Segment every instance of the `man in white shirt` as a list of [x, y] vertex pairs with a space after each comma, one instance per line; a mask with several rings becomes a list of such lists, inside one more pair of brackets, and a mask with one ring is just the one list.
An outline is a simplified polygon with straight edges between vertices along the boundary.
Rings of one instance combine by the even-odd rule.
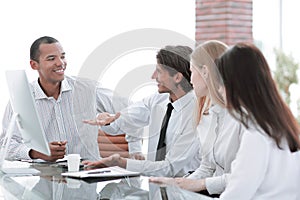
[[[32, 93], [35, 101], [38, 114], [45, 132], [51, 153], [50, 157], [28, 147], [23, 142], [18, 127], [14, 126], [13, 135], [8, 150], [7, 158], [12, 160], [29, 159], [42, 159], [48, 161], [53, 161], [63, 158], [65, 154], [74, 153], [79, 153], [83, 159], [96, 160], [100, 159], [99, 149], [97, 141], [98, 131], [97, 127], [89, 126], [81, 122], [84, 119], [93, 117], [100, 112], [114, 112], [127, 106], [128, 101], [120, 98], [116, 100], [112, 101], [112, 91], [105, 89], [99, 87], [96, 81], [65, 76], [65, 72], [67, 64], [65, 57], [65, 53], [60, 43], [54, 38], [46, 36], [38, 39], [33, 43], [30, 49], [30, 65], [33, 70], [37, 70], [39, 74], [39, 78], [31, 84]], [[3, 120], [3, 129], [1, 137], [1, 143], [2, 143], [12, 116], [13, 112], [10, 104], [7, 105]]]
[[[165, 176], [181, 176], [191, 170], [195, 170], [200, 164], [200, 158], [199, 151], [200, 145], [196, 137], [196, 119], [195, 111], [197, 107], [197, 100], [192, 88], [190, 81], [190, 67], [189, 56], [192, 51], [191, 48], [184, 46], [167, 46], [158, 52], [157, 57], [157, 66], [152, 76], [157, 81], [159, 94], [155, 94], [136, 103], [121, 111], [120, 117], [116, 119], [119, 116], [107, 118], [108, 114], [103, 114], [98, 117], [97, 121], [93, 120], [87, 120], [86, 123], [102, 125], [114, 120], [116, 120], [108, 126], [102, 126], [103, 130], [110, 134], [118, 134], [122, 132], [130, 133], [139, 128], [149, 125], [149, 140], [147, 160], [135, 160], [123, 158], [116, 154], [96, 162], [85, 162], [87, 165], [96, 167], [117, 165], [132, 171], [138, 171], [146, 175]], [[165, 159], [161, 161], [155, 161], [156, 152], [160, 136], [160, 132], [163, 119], [166, 112], [168, 103], [171, 103], [174, 108], [172, 111], [167, 128], [165, 141], [166, 145], [166, 152]], [[143, 137], [140, 135], [131, 135], [137, 137]]]

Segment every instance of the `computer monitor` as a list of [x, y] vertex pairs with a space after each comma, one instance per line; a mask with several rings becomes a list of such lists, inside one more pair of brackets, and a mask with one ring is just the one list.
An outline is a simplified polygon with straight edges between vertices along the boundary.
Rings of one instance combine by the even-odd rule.
[[30, 148], [40, 152], [47, 155], [50, 155], [50, 151], [48, 141], [47, 143], [46, 137], [39, 118], [37, 112], [35, 103], [29, 84], [26, 74], [25, 70], [10, 70], [6, 72], [6, 77], [9, 90], [10, 98], [11, 105], [16, 119], [12, 118], [12, 120], [16, 120], [22, 137], [25, 144]]

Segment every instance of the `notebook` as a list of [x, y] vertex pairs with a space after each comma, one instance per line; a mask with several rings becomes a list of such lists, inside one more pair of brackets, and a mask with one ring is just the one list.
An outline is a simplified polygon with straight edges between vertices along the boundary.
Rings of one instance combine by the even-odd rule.
[[113, 166], [113, 167], [102, 168], [98, 169], [87, 170], [76, 172], [67, 172], [60, 174], [63, 176], [71, 177], [76, 178], [83, 178], [81, 179], [88, 178], [117, 178], [128, 177], [139, 176], [140, 174], [140, 172], [135, 172], [124, 169], [117, 166]]

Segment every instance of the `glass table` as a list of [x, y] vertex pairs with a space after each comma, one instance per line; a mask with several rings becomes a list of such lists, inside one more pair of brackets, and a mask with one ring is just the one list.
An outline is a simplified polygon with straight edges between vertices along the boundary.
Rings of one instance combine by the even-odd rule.
[[61, 176], [61, 173], [66, 171], [65, 168], [55, 163], [53, 164], [48, 164], [34, 163], [29, 166], [38, 170], [41, 172], [37, 175], [15, 174], [4, 174], [0, 172], [0, 186], [3, 197], [3, 199], [18, 199], [43, 200], [47, 199], [52, 200], [86, 199], [90, 200], [97, 199], [104, 199], [102, 200], [115, 199], [145, 200], [160, 199], [164, 200], [181, 199], [211, 199], [211, 198], [195, 193], [183, 190], [175, 186], [163, 186], [151, 183], [149, 183], [149, 178], [144, 176], [132, 177], [125, 177], [121, 179], [114, 179], [112, 180], [95, 178], [83, 179], [75, 179]]

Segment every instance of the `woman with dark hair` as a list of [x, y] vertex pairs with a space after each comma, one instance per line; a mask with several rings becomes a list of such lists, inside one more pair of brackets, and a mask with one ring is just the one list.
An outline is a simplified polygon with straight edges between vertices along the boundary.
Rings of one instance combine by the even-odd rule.
[[300, 146], [299, 135], [300, 131], [299, 126], [288, 107], [284, 102], [281, 97], [272, 78], [271, 72], [267, 63], [263, 55], [258, 48], [250, 44], [239, 43], [224, 53], [217, 62], [219, 71], [223, 79], [226, 92], [226, 101], [229, 112], [244, 125], [247, 130], [244, 134], [235, 160], [232, 164], [232, 170], [225, 190], [219, 199], [273, 199], [300, 199], [300, 192], [299, 188], [300, 182]]

